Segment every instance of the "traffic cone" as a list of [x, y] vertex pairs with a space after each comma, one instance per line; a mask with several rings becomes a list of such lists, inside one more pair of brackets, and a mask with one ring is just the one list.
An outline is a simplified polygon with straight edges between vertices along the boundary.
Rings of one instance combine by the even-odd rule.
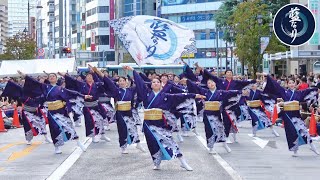
[[317, 136], [317, 133], [316, 122], [314, 114], [314, 110], [312, 110], [312, 113], [310, 119], [309, 128], [309, 132], [310, 136], [315, 137]]
[[13, 121], [12, 125], [16, 127], [17, 128], [21, 128], [21, 126], [19, 120], [18, 112], [17, 107], [15, 104], [14, 106]]
[[4, 126], [4, 121], [2, 115], [2, 111], [0, 107], [0, 132], [7, 132], [7, 131]]
[[278, 116], [277, 107], [275, 103], [274, 107], [272, 119], [272, 124], [274, 125], [275, 124], [277, 119], [278, 119]]

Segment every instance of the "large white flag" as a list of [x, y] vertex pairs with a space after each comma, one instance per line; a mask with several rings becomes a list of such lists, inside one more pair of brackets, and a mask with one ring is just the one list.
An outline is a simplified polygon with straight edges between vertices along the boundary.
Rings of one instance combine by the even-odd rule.
[[191, 30], [166, 19], [159, 18], [152, 16], [141, 15], [137, 16], [134, 16], [117, 19], [110, 21], [110, 25], [114, 30], [118, 37], [122, 42], [125, 48], [126, 48], [138, 65], [150, 63], [151, 64], [171, 64], [175, 62], [175, 60], [179, 58], [183, 55], [191, 54], [196, 52], [195, 39], [194, 32]]

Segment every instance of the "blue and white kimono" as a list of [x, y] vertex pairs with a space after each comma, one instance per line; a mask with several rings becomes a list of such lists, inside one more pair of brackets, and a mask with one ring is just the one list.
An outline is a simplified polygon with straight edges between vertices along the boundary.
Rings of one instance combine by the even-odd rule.
[[223, 104], [223, 99], [226, 97], [238, 97], [238, 95], [242, 93], [239, 91], [235, 91], [229, 90], [231, 91], [218, 90], [212, 91], [208, 89], [199, 86], [189, 80], [187, 82], [189, 92], [196, 93], [206, 96], [206, 101], [218, 101], [221, 105], [219, 110], [204, 110], [204, 114], [203, 121], [204, 122], [206, 135], [207, 145], [208, 148], [213, 148], [215, 143], [224, 142], [226, 141], [226, 136], [225, 125], [231, 124], [228, 122], [224, 122], [225, 120], [229, 121], [226, 119], [222, 120], [221, 111], [221, 110], [225, 108]]
[[[23, 91], [27, 96], [34, 97], [44, 96], [46, 102], [53, 102], [59, 100], [64, 102], [69, 103], [71, 99], [75, 99], [79, 97], [85, 98], [83, 97], [85, 96], [77, 92], [66, 89], [56, 85], [45, 84], [41, 83], [34, 79], [26, 75]], [[74, 128], [72, 121], [69, 116], [66, 106], [56, 110], [48, 110], [48, 118], [50, 131], [54, 146], [62, 146], [65, 142], [69, 140], [78, 139], [78, 136]]]
[[[265, 112], [265, 108], [264, 110], [261, 106], [257, 107], [249, 107], [248, 106], [249, 114], [252, 120], [253, 134], [254, 134], [259, 130], [261, 130], [271, 126], [272, 124], [271, 120], [267, 115]], [[250, 90], [250, 95], [249, 93], [248, 101], [252, 101], [259, 100], [264, 103], [265, 97], [265, 95], [259, 90]]]
[[[225, 97], [223, 103], [226, 107], [224, 111], [222, 112], [223, 118], [229, 120], [224, 120], [224, 122], [228, 122], [228, 124], [225, 124], [226, 131], [228, 131], [229, 132], [225, 134], [229, 137], [229, 133], [237, 133], [238, 131], [236, 124], [236, 122], [241, 121], [241, 110], [239, 105], [239, 101], [238, 99], [234, 97]], [[222, 79], [215, 76], [206, 70], [204, 70], [204, 78], [205, 80], [212, 79], [216, 84], [217, 89], [220, 90], [241, 90], [245, 88], [247, 86], [256, 82], [255, 80], [250, 81], [246, 81], [234, 80], [229, 81], [226, 79]], [[238, 97], [240, 100], [240, 98], [242, 96]]]
[[112, 96], [115, 100], [115, 103], [127, 101], [130, 101], [131, 105], [131, 109], [128, 111], [116, 110], [116, 119], [118, 131], [119, 139], [119, 143], [121, 148], [125, 148], [129, 145], [134, 143], [138, 143], [140, 142], [137, 128], [135, 119], [133, 117], [132, 111], [134, 98], [136, 91], [134, 87], [126, 88], [120, 88], [115, 85], [112, 80], [107, 77], [103, 78], [105, 88], [107, 93], [108, 94]]
[[91, 85], [85, 82], [79, 81], [73, 78], [68, 75], [65, 76], [66, 87], [71, 87], [79, 92], [79, 93], [92, 96], [92, 99], [90, 99], [84, 100], [83, 115], [84, 115], [86, 131], [86, 136], [89, 137], [93, 137], [99, 134], [104, 134], [105, 132], [104, 125], [103, 120], [104, 122], [104, 116], [103, 118], [102, 113], [103, 111], [99, 105], [98, 100], [100, 94], [104, 93], [105, 89], [104, 88], [103, 83], [95, 82]]
[[45, 120], [40, 111], [39, 107], [42, 103], [43, 105], [44, 100], [43, 96], [38, 97], [34, 98], [28, 97], [23, 93], [23, 87], [9, 80], [2, 94], [1, 93], [1, 97], [9, 97], [23, 104], [23, 108], [21, 114], [23, 127], [25, 132], [25, 137], [27, 141], [31, 141], [32, 140], [34, 136], [47, 134], [46, 125]]
[[[306, 126], [304, 122], [301, 117], [300, 110], [296, 110], [292, 111], [282, 110], [280, 114], [284, 123], [284, 125], [289, 151], [297, 151], [300, 145], [308, 144], [312, 142], [310, 135]], [[267, 83], [263, 93], [271, 94], [275, 96], [284, 100], [284, 103], [295, 101], [302, 102], [306, 102], [308, 107], [313, 104], [317, 102], [318, 93], [316, 88], [308, 89], [300, 91], [298, 90], [289, 90], [291, 89], [286, 90], [282, 87], [274, 80], [269, 76], [267, 76]]]
[[[153, 159], [154, 165], [158, 166], [162, 160], [169, 160], [177, 157], [181, 157], [182, 155], [179, 148], [177, 143], [174, 140], [172, 136], [172, 132], [169, 127], [162, 115], [162, 118], [158, 120], [144, 120], [143, 125], [143, 129], [146, 139], [149, 151]], [[133, 71], [134, 78], [136, 85], [138, 97], [142, 100], [144, 105], [145, 111], [155, 108], [169, 111], [169, 110], [173, 109], [188, 99], [194, 99], [196, 94], [187, 94], [189, 93], [181, 94], [171, 94], [165, 93], [161, 91], [156, 93], [148, 88], [145, 84], [143, 80], [136, 71]]]

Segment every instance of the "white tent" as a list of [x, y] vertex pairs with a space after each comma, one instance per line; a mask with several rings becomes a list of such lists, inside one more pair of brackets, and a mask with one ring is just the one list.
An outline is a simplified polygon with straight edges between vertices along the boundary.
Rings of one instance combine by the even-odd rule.
[[54, 72], [52, 73], [61, 72], [68, 72], [70, 73], [75, 72], [76, 68], [75, 58], [67, 58], [63, 59], [44, 59], [22, 60], [5, 60], [1, 62], [0, 67], [0, 76], [17, 76], [17, 71], [19, 70], [26, 74], [43, 74], [43, 70], [44, 71], [48, 73]]

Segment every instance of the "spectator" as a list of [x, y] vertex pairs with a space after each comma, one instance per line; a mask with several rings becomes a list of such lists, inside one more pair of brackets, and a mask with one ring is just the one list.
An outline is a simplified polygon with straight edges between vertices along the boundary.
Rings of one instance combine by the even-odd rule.
[[5, 84], [3, 79], [1, 77], [0, 82], [0, 88], [3, 89], [5, 88], [6, 84]]
[[299, 90], [303, 90], [308, 89], [309, 85], [307, 82], [307, 78], [303, 77], [301, 80], [301, 82], [298, 86], [297, 89]]

